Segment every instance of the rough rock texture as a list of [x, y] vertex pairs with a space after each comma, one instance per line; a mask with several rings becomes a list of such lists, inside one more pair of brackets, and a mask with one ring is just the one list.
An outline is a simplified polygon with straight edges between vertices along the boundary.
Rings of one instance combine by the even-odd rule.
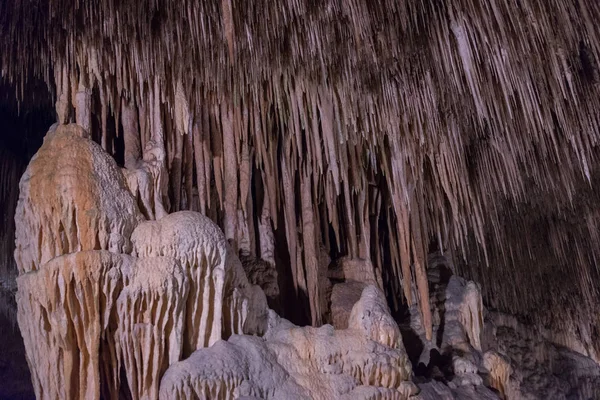
[[148, 399], [157, 397], [160, 379], [168, 366], [180, 360], [182, 354], [185, 311], [189, 287], [187, 277], [177, 260], [165, 257], [148, 258], [136, 261], [135, 267], [126, 278], [125, 286], [118, 297], [116, 306], [120, 324], [116, 332], [117, 351], [121, 356], [131, 393], [134, 399]]
[[[497, 313], [491, 313], [485, 327], [490, 330], [490, 335], [506, 363], [510, 363], [510, 369], [502, 373], [505, 381], [505, 388], [508, 400], [514, 398], [531, 400], [536, 399], [593, 399], [600, 398], [600, 366], [590, 357], [551, 341], [552, 336], [545, 332], [537, 332], [513, 317]], [[495, 358], [489, 359], [487, 352], [483, 362], [489, 363], [493, 361], [492, 367], [498, 368], [498, 362]], [[494, 373], [492, 369], [490, 379], [501, 374]], [[500, 368], [505, 369], [501, 362]]]
[[130, 235], [141, 218], [138, 208], [128, 191], [122, 174], [115, 161], [94, 142], [86, 138], [86, 132], [78, 125], [59, 125], [55, 130], [48, 133], [41, 148], [32, 159], [20, 182], [20, 196], [16, 212], [16, 245], [15, 256], [20, 273], [36, 270], [46, 262], [59, 255], [88, 250], [107, 250], [126, 253], [131, 250]]
[[153, 220], [162, 218], [167, 214], [162, 198], [161, 185], [164, 185], [163, 180], [165, 179], [163, 170], [164, 152], [155, 142], [151, 140], [147, 142], [143, 155], [143, 159], [132, 162], [123, 170], [128, 188], [136, 200], [141, 211], [147, 219]]
[[363, 290], [368, 285], [362, 282], [348, 281], [349, 282], [338, 283], [333, 286], [331, 297], [331, 324], [337, 329], [346, 329], [348, 326], [348, 321], [354, 305], [360, 298]]
[[[164, 216], [155, 206], [163, 197], [164, 158], [159, 172], [141, 193], [137, 177], [137, 201], [126, 189], [122, 173], [100, 147], [86, 138], [86, 131], [74, 125], [54, 127], [23, 177], [17, 216], [18, 318], [38, 399], [161, 398], [403, 399], [413, 396], [423, 399], [570, 398], [591, 398], [599, 396], [600, 368], [591, 358], [595, 353], [579, 354], [539, 338], [525, 337], [516, 325], [498, 317], [486, 328], [483, 323], [484, 310], [478, 285], [452, 274], [454, 269], [439, 257], [428, 264], [426, 291], [421, 274], [409, 297], [421, 299], [419, 305], [409, 299], [412, 335], [404, 338], [388, 307], [377, 268], [366, 258], [343, 257], [328, 270], [329, 260], [317, 251], [315, 211], [308, 198], [302, 199], [303, 239], [314, 241], [301, 257], [310, 258], [311, 271], [296, 271], [319, 277], [319, 283], [305, 288], [317, 295], [310, 307], [331, 318], [336, 326], [298, 327], [268, 311], [262, 286], [271, 296], [277, 296], [273, 234], [275, 213], [269, 214], [266, 200], [262, 211], [270, 216], [263, 230], [268, 243], [261, 253], [267, 264], [241, 262], [227, 240], [236, 222], [226, 215], [228, 237], [209, 218], [188, 210]], [[414, 378], [422, 392], [410, 381], [413, 377], [403, 339], [420, 341], [414, 363], [420, 376]], [[137, 141], [128, 141], [127, 166], [135, 168], [138, 156]], [[422, 253], [412, 245], [420, 273], [425, 274]], [[229, 212], [236, 208], [229, 188], [224, 193]], [[243, 251], [253, 248], [249, 232]], [[159, 220], [143, 222], [138, 204], [147, 217]], [[68, 118], [68, 109], [61, 106], [62, 118]], [[502, 344], [496, 351], [488, 342]], [[182, 161], [169, 160], [170, 167]]]
[[206, 217], [194, 212], [175, 213], [156, 221], [141, 223], [143, 219], [132, 196], [126, 188], [121, 170], [99, 146], [86, 138], [87, 132], [75, 125], [60, 125], [51, 128], [42, 147], [34, 157], [21, 181], [21, 191], [17, 209], [17, 248], [15, 255], [20, 274], [17, 293], [18, 323], [22, 333], [36, 397], [42, 399], [157, 398], [161, 376], [168, 367], [193, 351], [236, 333], [262, 333], [266, 329], [267, 311], [265, 295], [259, 287], [249, 284], [240, 261], [233, 252], [220, 229]]
[[262, 259], [249, 256], [240, 256], [240, 259], [249, 282], [260, 287], [268, 298], [276, 298], [279, 294], [278, 278], [277, 271], [274, 265], [269, 262]]
[[[122, 285], [122, 274], [129, 274], [135, 262], [133, 257], [111, 253], [107, 251], [87, 251], [57, 257], [45, 264], [38, 270], [19, 276], [17, 297], [19, 326], [23, 337], [37, 399], [99, 399], [101, 391], [101, 382], [107, 385], [106, 392], [115, 395], [118, 389], [118, 373], [114, 337], [110, 334], [116, 315], [116, 304]], [[106, 370], [101, 369], [101, 363], [105, 366]]]
[[169, 256], [179, 260], [190, 282], [190, 292], [187, 300], [186, 317], [186, 328], [184, 340], [184, 356], [188, 355], [200, 348], [210, 346], [223, 337], [236, 333], [262, 333], [266, 320], [266, 299], [261, 289], [249, 284], [240, 261], [233, 253], [222, 231], [208, 218], [196, 212], [183, 211], [168, 215], [160, 220], [143, 222], [135, 230], [132, 236], [133, 254], [139, 257], [148, 257]]
[[498, 396], [492, 391], [484, 386], [464, 386], [458, 387], [451, 385], [447, 385], [440, 381], [433, 380], [419, 385], [420, 392], [416, 399], [421, 400], [498, 400]]
[[448, 354], [458, 351], [465, 353], [481, 352], [481, 337], [483, 333], [483, 307], [481, 293], [477, 284], [452, 274], [451, 265], [438, 260], [432, 263], [428, 273], [428, 277], [430, 289], [433, 321], [433, 340], [429, 341], [425, 337], [425, 333], [420, 314], [415, 305], [411, 306], [411, 328], [422, 340], [424, 347], [422, 354], [423, 362], [427, 365], [430, 352], [433, 350]]
[[374, 267], [370, 260], [346, 257], [342, 257], [334, 262], [330, 267], [328, 271], [328, 277], [333, 280], [350, 280], [382, 286], [381, 276], [377, 275]]
[[453, 274], [453, 266], [445, 257], [438, 253], [430, 254], [428, 277], [431, 299], [433, 322], [433, 340], [429, 341], [422, 326], [419, 310], [414, 304], [410, 309], [410, 326], [402, 326], [405, 344], [409, 349], [417, 375], [416, 382], [421, 390], [420, 399], [498, 399], [499, 388], [507, 384], [497, 363], [492, 362], [492, 356], [488, 354], [488, 364], [484, 363], [484, 356], [481, 352], [482, 348], [482, 337], [484, 332], [483, 319], [484, 311], [481, 295], [477, 285]]
[[508, 358], [494, 351], [487, 351], [483, 356], [483, 364], [488, 373], [488, 384], [499, 392], [500, 396], [508, 399], [517, 398], [518, 394], [518, 390], [510, 380], [510, 377], [513, 371]]
[[300, 328], [270, 312], [269, 329], [263, 339], [233, 335], [228, 342], [220, 341], [210, 348], [197, 351], [188, 359], [169, 368], [161, 383], [161, 398], [173, 398], [232, 399], [240, 396], [269, 399], [349, 399], [406, 398], [416, 393], [416, 388], [409, 381], [411, 374], [410, 365], [400, 339], [399, 329], [391, 317], [383, 296], [376, 287], [370, 286], [364, 290], [360, 300], [353, 308], [348, 330], [335, 330], [329, 324], [318, 328], [308, 327]]

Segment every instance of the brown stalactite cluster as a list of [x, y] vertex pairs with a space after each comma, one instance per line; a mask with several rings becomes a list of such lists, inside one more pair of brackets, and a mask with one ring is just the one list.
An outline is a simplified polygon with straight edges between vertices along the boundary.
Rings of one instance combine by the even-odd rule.
[[[53, 93], [59, 123], [71, 121], [91, 128], [91, 135], [108, 153], [123, 158], [127, 183], [144, 217], [159, 220], [172, 211], [198, 210], [219, 223], [235, 251], [275, 264], [277, 247], [284, 247], [295, 294], [307, 296], [312, 325], [322, 324], [320, 248], [369, 261], [395, 303], [418, 304], [426, 337], [431, 340], [434, 325], [427, 274], [427, 249], [432, 240], [467, 261], [457, 267], [483, 284], [484, 296], [490, 305], [566, 331], [578, 331], [590, 355], [598, 354], [600, 296], [597, 288], [599, 248], [597, 204], [599, 126], [597, 61], [600, 54], [600, 4], [594, 0], [456, 1], [329, 0], [320, 4], [310, 1], [182, 1], [175, 5], [169, 1], [69, 2], [60, 0], [0, 3], [0, 70], [2, 79], [15, 86], [18, 99], [25, 99], [25, 83], [32, 77], [43, 78]], [[535, 270], [549, 266], [566, 277]], [[552, 296], [551, 308], [544, 304]]]

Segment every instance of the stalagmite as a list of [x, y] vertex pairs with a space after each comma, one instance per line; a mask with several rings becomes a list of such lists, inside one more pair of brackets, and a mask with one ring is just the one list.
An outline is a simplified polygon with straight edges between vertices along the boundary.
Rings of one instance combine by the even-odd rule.
[[513, 397], [516, 393], [511, 392], [515, 389], [511, 388], [510, 376], [513, 372], [509, 362], [506, 358], [494, 351], [489, 351], [484, 354], [483, 359], [484, 366], [489, 372], [490, 385], [496, 389], [501, 395], [508, 399]]
[[[481, 336], [483, 329], [483, 308], [480, 290], [474, 282], [466, 282], [464, 279], [453, 276], [450, 280], [446, 289], [445, 312], [444, 311], [445, 325], [444, 334], [448, 345], [456, 346], [455, 340], [465, 340], [458, 337], [451, 338], [451, 335], [457, 333], [452, 331], [452, 324], [459, 323], [462, 327], [470, 345], [471, 345], [477, 350], [481, 351]], [[451, 323], [450, 321], [457, 321]]]
[[249, 285], [241, 264], [232, 253], [222, 232], [212, 221], [198, 213], [185, 211], [171, 214], [158, 221], [150, 221], [141, 223], [132, 234], [133, 255], [141, 258], [164, 256], [172, 257], [179, 261], [190, 283], [190, 289], [186, 308], [184, 344], [184, 357], [200, 348], [212, 345], [224, 336], [223, 332], [238, 333], [258, 333], [264, 329], [262, 319], [266, 318], [266, 305], [264, 295], [256, 294], [254, 288]]
[[83, 251], [54, 258], [39, 269], [26, 273], [18, 278], [19, 290], [17, 296], [19, 324], [24, 340], [37, 399], [100, 399], [101, 392], [116, 399], [118, 387], [119, 372], [114, 352], [115, 341], [111, 334], [110, 329], [116, 315], [117, 298], [122, 286], [122, 275], [130, 272], [135, 261], [132, 257], [114, 254], [107, 251]]
[[346, 280], [362, 282], [368, 284], [373, 284], [382, 287], [381, 277], [377, 277], [375, 273], [374, 267], [369, 260], [353, 258], [344, 256], [335, 261], [334, 265], [329, 268], [328, 275], [330, 278], [338, 280]]
[[[374, 285], [384, 292], [393, 314], [420, 340], [413, 362], [429, 372], [421, 396], [489, 398], [477, 376], [482, 376], [484, 306], [531, 322], [530, 328], [551, 341], [596, 362], [600, 361], [600, 269], [600, 114], [596, 108], [600, 94], [600, 3], [594, 0], [558, 1], [387, 0], [240, 2], [229, 0], [158, 2], [152, 0], [84, 1], [0, 1], [0, 149], [10, 148], [22, 162], [7, 167], [5, 152], [0, 155], [0, 243], [0, 285], [9, 300], [15, 289], [14, 277], [38, 271], [58, 257], [87, 250], [131, 254], [131, 234], [143, 219], [154, 221], [137, 227], [138, 246], [151, 258], [169, 256], [179, 263], [191, 287], [185, 309], [183, 355], [238, 333], [263, 333], [265, 326], [264, 288], [274, 309], [300, 324], [344, 326], [361, 286]], [[16, 215], [16, 269], [12, 261], [12, 209], [13, 178], [37, 149], [38, 127], [47, 112], [56, 123], [23, 177]], [[462, 370], [455, 383], [448, 375], [438, 382], [430, 352], [439, 351], [447, 367]], [[455, 263], [442, 273], [426, 257], [428, 249], [437, 249]], [[342, 396], [393, 397], [386, 388], [355, 388]], [[562, 395], [560, 385], [539, 383], [530, 385], [550, 397]], [[310, 339], [331, 333], [325, 329], [294, 328]], [[224, 229], [209, 240], [204, 231], [209, 219]], [[521, 346], [505, 346], [515, 359], [533, 359], [520, 353]], [[202, 219], [168, 213], [191, 210], [207, 216]], [[538, 375], [549, 371], [542, 359], [534, 369]], [[237, 360], [239, 348], [223, 345]], [[555, 361], [575, 358], [557, 351]], [[580, 397], [598, 397], [591, 389]]]
[[20, 197], [16, 213], [17, 224], [15, 257], [20, 273], [37, 270], [48, 261], [57, 256], [78, 251], [106, 249], [115, 252], [131, 252], [130, 234], [142, 217], [133, 199], [127, 190], [123, 176], [114, 161], [96, 143], [84, 138], [86, 132], [78, 125], [60, 125], [46, 136], [44, 143], [32, 160], [20, 182]]
[[361, 298], [352, 311], [351, 323], [348, 330], [335, 330], [330, 326], [300, 328], [278, 317], [271, 310], [269, 328], [264, 339], [233, 335], [227, 342], [219, 341], [212, 347], [194, 352], [189, 359], [169, 367], [161, 383], [161, 398], [213, 398], [230, 399], [246, 396], [255, 396], [261, 398], [300, 398], [321, 399], [346, 398], [369, 399], [375, 393], [386, 394], [383, 398], [406, 399], [416, 393], [416, 388], [408, 381], [411, 375], [407, 357], [404, 351], [398, 327], [391, 317], [382, 295], [374, 286], [365, 289]]
[[354, 304], [360, 299], [363, 289], [367, 286], [364, 282], [351, 281], [333, 285], [331, 296], [331, 324], [337, 329], [346, 329], [348, 326], [348, 320]]
[[166, 257], [156, 257], [138, 260], [130, 274], [125, 279], [125, 286], [116, 301], [116, 312], [119, 318], [119, 325], [115, 335], [115, 339], [120, 357], [125, 369], [129, 387], [133, 399], [150, 399], [158, 397], [160, 378], [169, 366], [180, 360], [182, 352], [186, 302], [189, 288], [188, 278], [177, 261]]

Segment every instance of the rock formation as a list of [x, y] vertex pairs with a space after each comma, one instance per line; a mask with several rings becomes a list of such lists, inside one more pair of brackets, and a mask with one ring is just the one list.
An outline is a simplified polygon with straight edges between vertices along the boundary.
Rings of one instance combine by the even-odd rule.
[[402, 344], [399, 329], [391, 317], [381, 291], [369, 285], [353, 308], [348, 329], [335, 331], [329, 324], [320, 328], [298, 327], [270, 312], [269, 328], [263, 338], [233, 335], [227, 342], [221, 341], [209, 348], [198, 350], [186, 360], [172, 366], [166, 373], [161, 383], [161, 398], [202, 399], [230, 399], [250, 397], [265, 399], [340, 399], [344, 398], [367, 399], [371, 398], [404, 399], [417, 393], [416, 387], [410, 382], [411, 372], [410, 365]]
[[155, 257], [136, 260], [135, 267], [123, 281], [124, 286], [116, 301], [116, 310], [119, 323], [115, 332], [116, 350], [120, 357], [116, 365], [123, 364], [132, 398], [137, 399], [152, 399], [158, 396], [160, 378], [169, 366], [181, 359], [185, 333], [190, 329], [186, 324], [186, 303], [191, 286], [187, 276], [176, 259], [167, 257]]
[[117, 312], [117, 302], [123, 286], [123, 274], [128, 274], [134, 268], [135, 258], [106, 251], [84, 251], [56, 257], [44, 264], [37, 270], [31, 271], [19, 277], [17, 297], [19, 326], [23, 337], [37, 399], [100, 399], [102, 386], [106, 385], [106, 393], [116, 397], [119, 377], [115, 338], [112, 331]]
[[95, 143], [87, 138], [87, 132], [77, 125], [60, 125], [48, 133], [42, 146], [33, 158], [19, 184], [20, 196], [15, 216], [17, 223], [15, 256], [20, 274], [37, 270], [52, 258], [65, 254], [89, 250], [109, 250], [116, 253], [131, 253], [130, 235], [142, 217], [135, 202], [128, 191], [122, 174], [115, 161]]
[[[408, 385], [396, 382], [399, 354], [408, 353], [422, 397], [594, 397], [600, 353], [600, 138], [600, 28], [600, 3], [596, 0], [473, 1], [469, 0], [297, 0], [236, 2], [231, 0], [152, 0], [88, 1], [0, 1], [0, 311], [18, 317], [38, 397], [140, 398], [165, 396], [160, 377], [181, 394], [259, 397], [406, 397]], [[267, 304], [294, 324], [273, 317]], [[55, 121], [41, 148], [42, 130]], [[268, 366], [273, 378], [265, 378], [260, 365]], [[15, 180], [22, 175], [18, 205]]]
[[224, 332], [226, 336], [236, 333], [263, 333], [266, 320], [266, 313], [261, 314], [260, 310], [266, 310], [266, 300], [263, 293], [249, 284], [241, 263], [228, 244], [223, 233], [210, 219], [195, 212], [176, 212], [156, 221], [142, 222], [134, 231], [132, 237], [134, 256], [143, 257], [169, 256], [180, 260], [190, 283], [190, 294], [187, 300], [186, 323], [186, 333], [184, 351], [186, 355], [200, 348], [212, 345], [221, 338]]
[[169, 367], [194, 351], [234, 334], [263, 333], [266, 328], [267, 314], [265, 295], [259, 287], [249, 284], [240, 261], [232, 251], [220, 229], [206, 217], [194, 212], [173, 213], [157, 221], [143, 222], [135, 201], [126, 188], [121, 171], [110, 156], [88, 138], [84, 129], [75, 125], [60, 125], [48, 133], [43, 146], [33, 159], [21, 181], [21, 194], [18, 205], [16, 259], [21, 274], [18, 280], [18, 321], [24, 340], [36, 396], [41, 399], [79, 399], [118, 398], [125, 392], [133, 398], [157, 398], [161, 376]]

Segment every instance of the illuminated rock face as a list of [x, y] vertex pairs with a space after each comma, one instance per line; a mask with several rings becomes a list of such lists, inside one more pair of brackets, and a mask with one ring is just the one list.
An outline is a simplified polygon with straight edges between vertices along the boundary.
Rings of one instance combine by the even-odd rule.
[[336, 330], [328, 324], [319, 328], [307, 327], [298, 327], [270, 312], [269, 331], [261, 338], [233, 335], [227, 342], [219, 341], [212, 347], [199, 350], [188, 359], [174, 365], [168, 369], [162, 380], [160, 398], [205, 399], [233, 399], [245, 396], [267, 399], [368, 399], [372, 398], [391, 399], [404, 399], [416, 393], [416, 387], [408, 382], [412, 374], [409, 362], [403, 347], [398, 327], [391, 317], [382, 294], [375, 286], [368, 286], [352, 310], [348, 329]]
[[37, 270], [18, 277], [18, 323], [23, 337], [35, 392], [38, 399], [98, 399], [101, 393], [101, 376], [108, 392], [115, 395], [118, 383], [117, 357], [115, 351], [115, 338], [111, 333], [117, 313], [117, 302], [123, 283], [123, 274], [129, 274], [134, 267], [135, 260], [130, 256], [111, 253], [107, 251], [87, 251], [55, 257]]
[[[181, 211], [147, 222], [138, 209], [138, 203], [127, 189], [122, 171], [100, 147], [87, 138], [86, 131], [75, 125], [59, 126], [49, 132], [44, 145], [33, 159], [22, 180], [17, 216], [18, 310], [18, 321], [23, 337], [36, 395], [39, 399], [117, 399], [125, 394], [135, 399], [203, 397], [208, 398], [231, 398], [244, 395], [265, 398], [406, 398], [417, 390], [408, 381], [412, 374], [398, 327], [391, 316], [381, 289], [367, 284], [345, 319], [348, 329], [336, 330], [331, 326], [299, 328], [268, 310], [265, 293], [257, 286], [249, 283], [242, 264], [218, 226], [198, 212]], [[271, 273], [265, 286], [272, 289], [277, 276]]]
[[43, 145], [31, 161], [20, 182], [20, 196], [16, 212], [16, 245], [15, 256], [20, 273], [39, 269], [46, 262], [59, 255], [89, 250], [107, 250], [117, 253], [129, 253], [131, 249], [130, 236], [142, 216], [128, 191], [122, 174], [115, 161], [96, 144], [87, 138], [87, 133], [79, 125], [61, 125], [47, 134]]
[[207, 218], [195, 212], [180, 212], [163, 217], [160, 221], [144, 222], [135, 200], [127, 189], [122, 173], [112, 158], [87, 137], [87, 132], [77, 125], [61, 125], [49, 132], [42, 147], [33, 159], [22, 179], [17, 214], [17, 248], [15, 254], [20, 274], [17, 293], [18, 321], [24, 340], [36, 396], [41, 399], [78, 399], [119, 398], [123, 392], [134, 398], [157, 398], [161, 377], [167, 368], [192, 352], [235, 334], [262, 334], [267, 324], [266, 297], [259, 287], [249, 284], [240, 261], [232, 251], [221, 230]]
[[[36, 397], [43, 399], [117, 399], [126, 396], [134, 399], [181, 398], [331, 399], [482, 398], [518, 398], [525, 393], [561, 393], [560, 382], [535, 383], [512, 365], [520, 356], [511, 345], [498, 352], [485, 341], [512, 343], [522, 339], [498, 329], [487, 335], [479, 285], [452, 274], [442, 258], [429, 264], [428, 279], [434, 339], [430, 341], [416, 302], [410, 307], [412, 328], [424, 346], [417, 361], [447, 380], [446, 385], [434, 380], [412, 383], [413, 375], [400, 329], [391, 314], [381, 288], [382, 280], [369, 259], [343, 257], [331, 264], [324, 256], [313, 272], [323, 280], [316, 289], [322, 294], [319, 305], [335, 326], [299, 327], [269, 311], [261, 285], [273, 300], [279, 292], [273, 249], [261, 253], [260, 260], [247, 255], [247, 243], [243, 265], [225, 234], [211, 219], [195, 211], [181, 211], [161, 216], [138, 211], [141, 198], [134, 199], [117, 164], [76, 125], [53, 126], [22, 179], [16, 222], [16, 258], [20, 275], [17, 280], [18, 322], [24, 341]], [[579, 368], [575, 377], [593, 398], [597, 368], [590, 364], [585, 373]], [[556, 351], [553, 360], [587, 366], [585, 356]]]
[[190, 282], [190, 293], [187, 300], [185, 344], [184, 353], [188, 355], [197, 349], [211, 345], [222, 338], [222, 334], [263, 333], [266, 322], [266, 298], [260, 289], [249, 284], [240, 261], [232, 251], [219, 227], [206, 217], [196, 212], [183, 211], [168, 215], [160, 220], [144, 222], [137, 227], [132, 236], [134, 256], [143, 257], [169, 256], [179, 259]]

